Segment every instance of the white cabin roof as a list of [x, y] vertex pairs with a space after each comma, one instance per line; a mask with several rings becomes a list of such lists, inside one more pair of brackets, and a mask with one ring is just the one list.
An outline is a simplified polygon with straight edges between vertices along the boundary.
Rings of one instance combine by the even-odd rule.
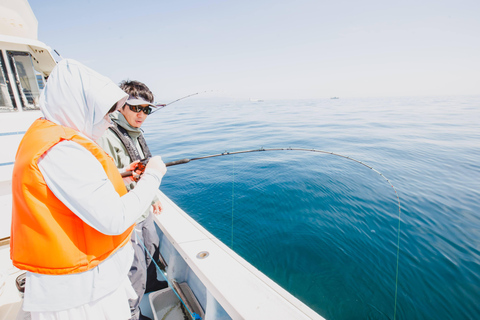
[[27, 38], [33, 40], [38, 40], [38, 22], [27, 0], [0, 0], [0, 34], [16, 37]]

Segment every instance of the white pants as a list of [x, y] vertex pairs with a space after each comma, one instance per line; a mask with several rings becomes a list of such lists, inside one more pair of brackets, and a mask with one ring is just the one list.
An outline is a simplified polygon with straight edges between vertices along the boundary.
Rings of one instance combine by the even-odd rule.
[[135, 299], [137, 296], [128, 278], [126, 278], [117, 290], [100, 299], [81, 306], [65, 310], [49, 312], [31, 312], [31, 320], [84, 320], [88, 319], [109, 320], [127, 320], [131, 318], [131, 313], [128, 299]]

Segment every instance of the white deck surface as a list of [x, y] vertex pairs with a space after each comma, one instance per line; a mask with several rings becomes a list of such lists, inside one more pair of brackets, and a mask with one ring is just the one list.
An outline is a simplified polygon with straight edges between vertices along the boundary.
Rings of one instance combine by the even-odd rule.
[[10, 320], [17, 319], [17, 315], [21, 307], [21, 298], [16, 287], [15, 283], [16, 277], [24, 272], [14, 267], [11, 263], [9, 256], [9, 245], [5, 245], [0, 247], [0, 271], [6, 274], [7, 278], [4, 291], [0, 296], [0, 320]]

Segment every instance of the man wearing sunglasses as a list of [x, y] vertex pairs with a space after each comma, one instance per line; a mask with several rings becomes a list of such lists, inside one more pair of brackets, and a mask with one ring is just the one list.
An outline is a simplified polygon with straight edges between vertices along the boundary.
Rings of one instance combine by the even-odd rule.
[[[140, 128], [148, 116], [156, 106], [153, 104], [154, 98], [153, 94], [144, 83], [137, 81], [127, 81], [120, 82], [120, 88], [129, 95], [124, 106], [110, 116], [113, 124], [97, 142], [113, 159], [120, 172], [135, 170], [139, 160], [152, 156]], [[152, 213], [159, 214], [161, 210], [161, 205], [159, 199], [155, 198], [150, 207], [138, 220], [131, 239], [132, 244], [135, 250], [135, 258], [129, 273], [130, 280], [139, 298], [133, 301], [129, 300], [132, 313], [132, 319], [149, 319], [140, 314], [139, 305], [144, 293], [167, 287], [166, 281], [157, 281], [155, 265], [151, 261], [150, 257], [143, 247], [142, 242], [153, 257], [158, 260], [159, 250], [158, 252], [159, 240], [155, 227]], [[123, 178], [128, 190], [132, 190], [137, 185], [133, 177]], [[137, 237], [143, 241], [138, 241]]]

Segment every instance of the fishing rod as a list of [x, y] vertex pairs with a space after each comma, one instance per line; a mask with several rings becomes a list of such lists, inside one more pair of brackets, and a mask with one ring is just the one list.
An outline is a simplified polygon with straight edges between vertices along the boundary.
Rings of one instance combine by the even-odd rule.
[[[321, 150], [317, 149], [297, 148], [292, 148], [264, 148], [248, 150], [230, 152], [226, 151], [222, 153], [198, 157], [181, 159], [165, 163], [166, 167], [173, 166], [188, 163], [193, 161], [211, 158], [230, 155], [249, 153], [257, 152], [272, 151], [297, 151], [314, 152], [319, 153], [328, 154], [341, 157], [358, 163], [372, 170], [384, 178], [390, 185], [394, 190], [398, 201], [399, 211], [400, 213], [401, 207], [400, 200], [396, 189], [387, 177], [377, 170], [371, 166], [359, 160], [340, 154], [328, 151]], [[127, 171], [122, 173], [122, 177], [126, 177], [134, 175], [134, 171], [139, 171], [143, 172], [147, 163], [149, 159], [144, 159], [140, 161], [140, 162], [138, 167], [133, 171]]]
[[162, 109], [167, 106], [179, 101], [201, 93], [204, 93], [209, 92], [214, 90], [210, 90], [208, 91], [198, 92], [191, 94], [188, 95], [177, 99], [166, 104], [158, 104], [156, 105], [157, 109], [154, 110], [150, 113], [152, 114]]
[[[217, 157], [231, 155], [247, 153], [270, 151], [298, 151], [313, 152], [333, 155], [356, 162], [374, 171], [387, 181], [393, 189], [397, 198], [398, 208], [398, 218], [397, 241], [397, 252], [395, 282], [394, 312], [394, 319], [396, 319], [398, 285], [400, 244], [401, 212], [401, 205], [399, 196], [396, 189], [389, 179], [380, 172], [371, 166], [359, 160], [340, 154], [323, 150], [302, 148], [292, 148], [264, 148], [230, 152], [226, 151], [222, 153], [192, 158], [188, 159], [188, 158], [181, 159], [165, 163], [166, 167], [188, 163], [193, 161]], [[143, 172], [148, 161], [148, 159], [141, 160], [137, 169], [135, 169]], [[130, 171], [122, 173], [122, 177], [132, 176], [134, 172]]]

